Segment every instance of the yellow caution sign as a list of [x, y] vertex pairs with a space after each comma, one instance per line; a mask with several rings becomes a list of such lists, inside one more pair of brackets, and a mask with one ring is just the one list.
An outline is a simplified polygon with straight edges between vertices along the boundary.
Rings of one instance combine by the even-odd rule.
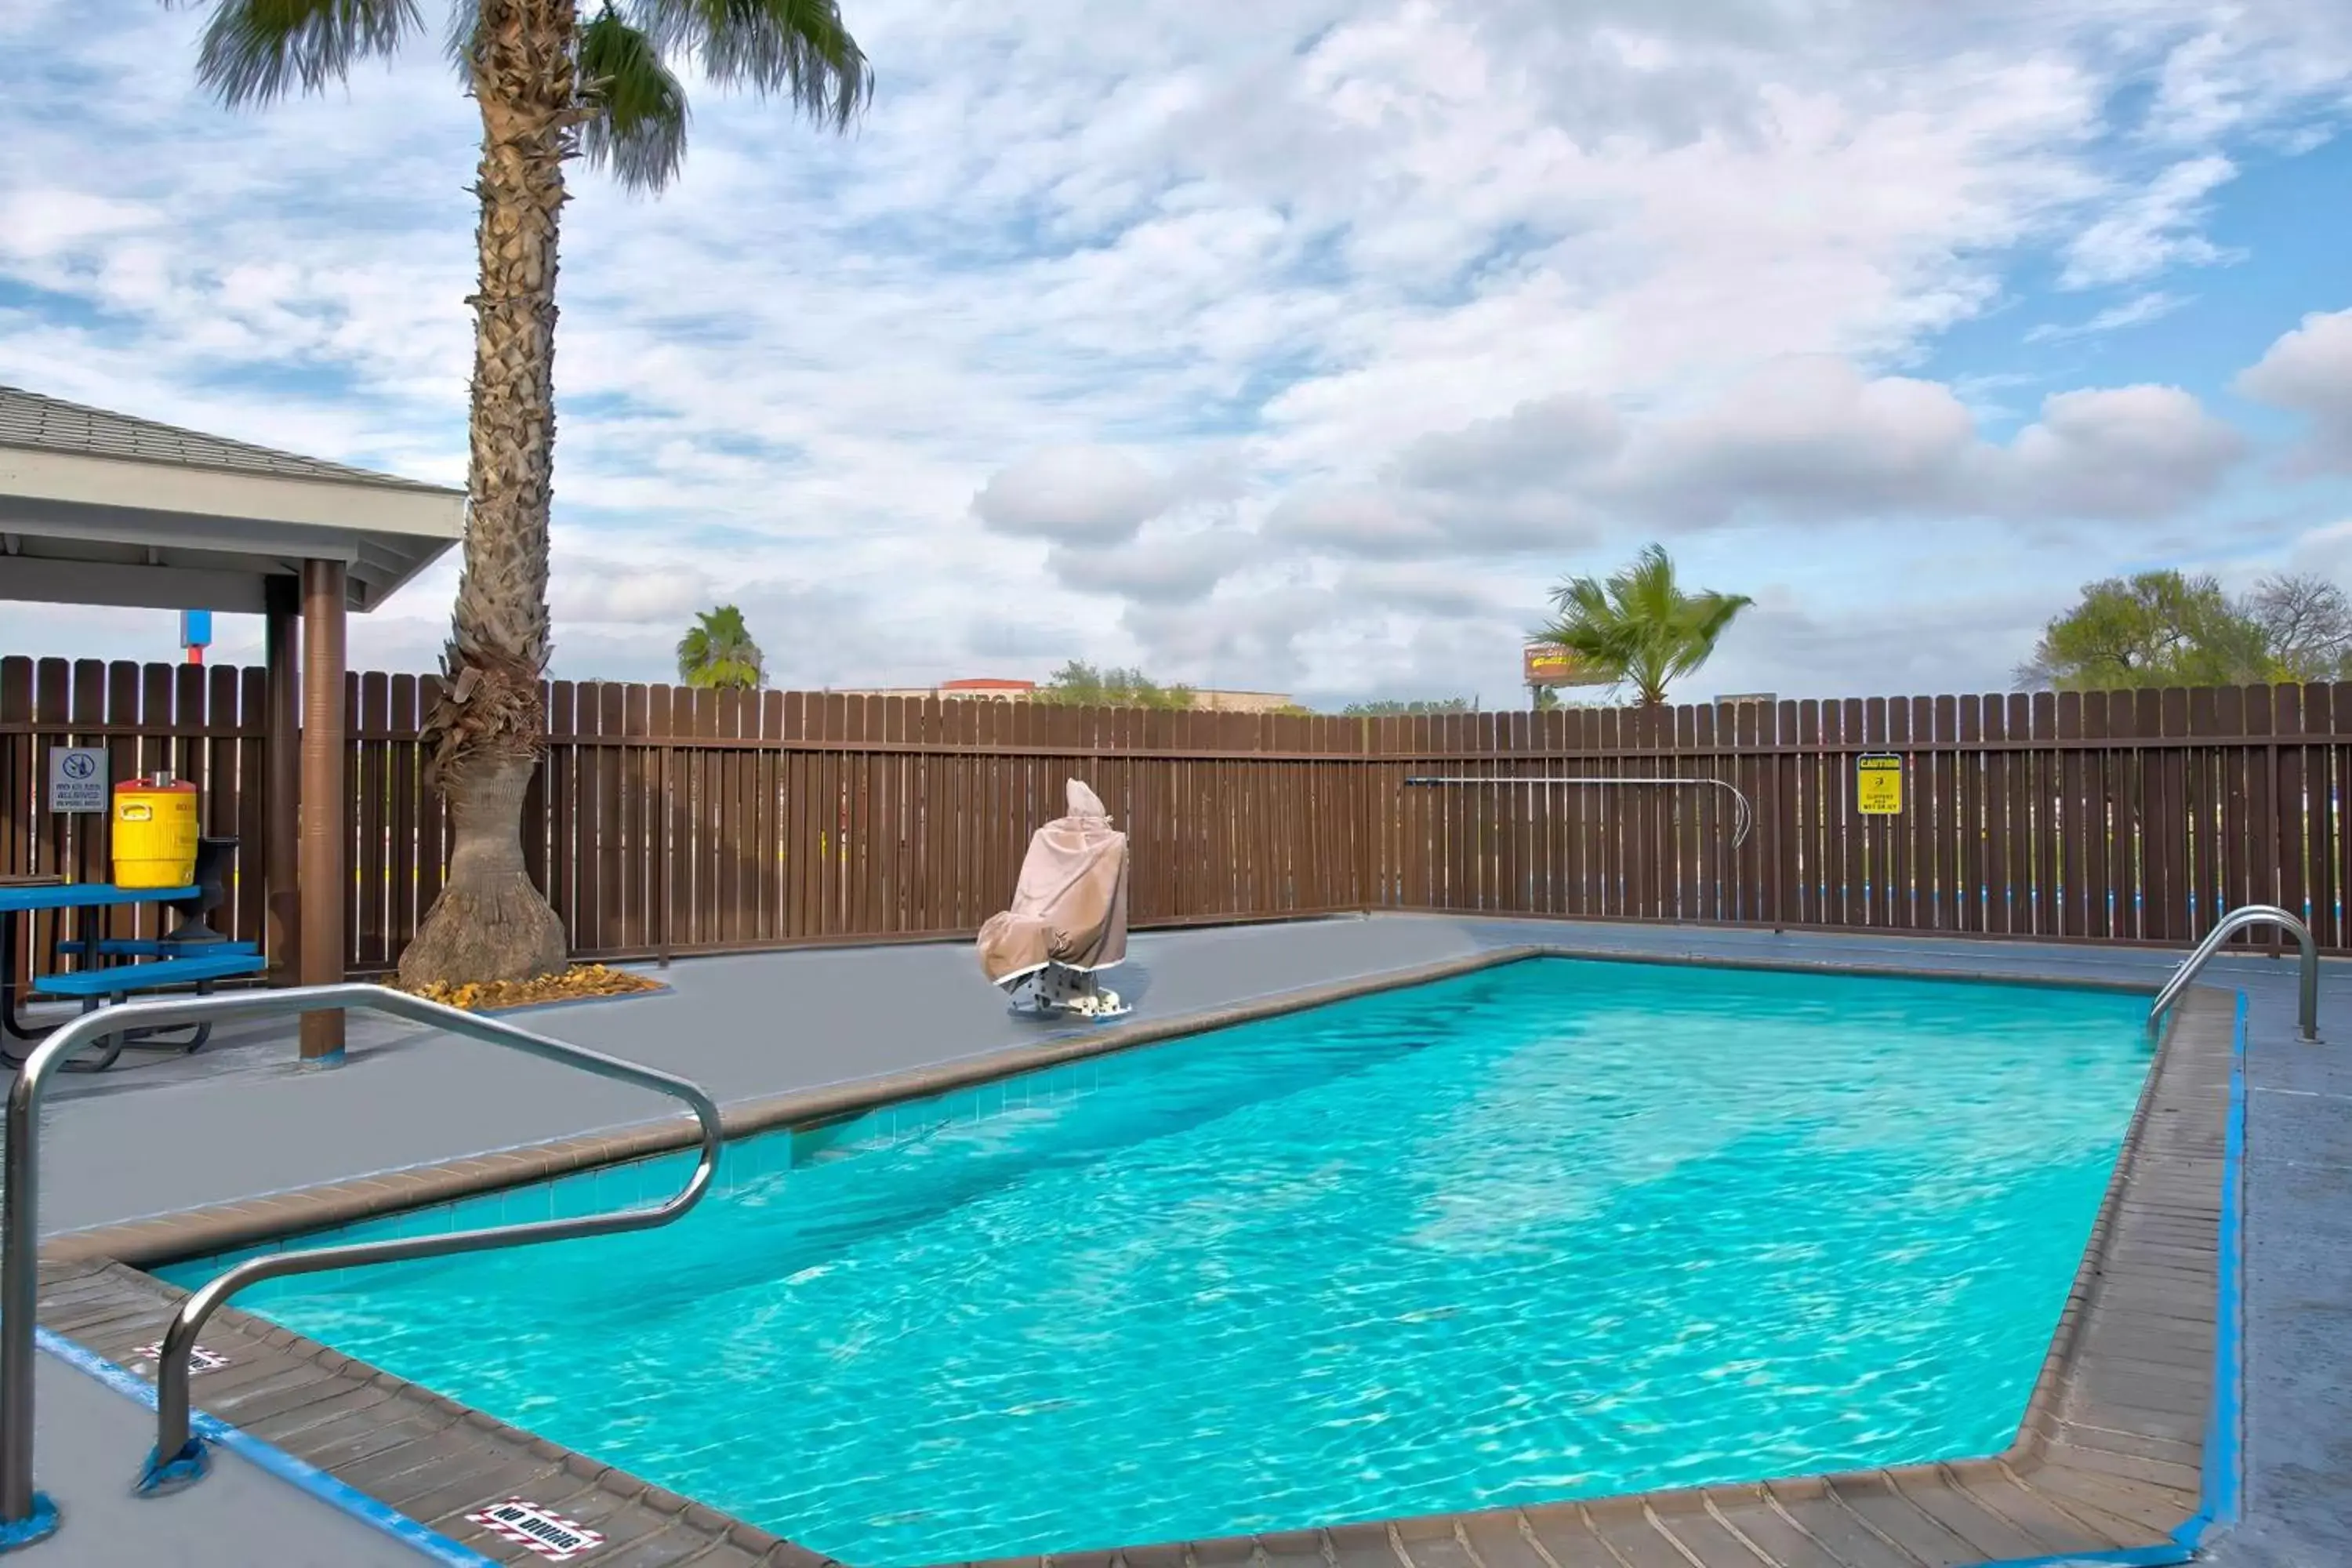
[[1869, 754], [1856, 758], [1855, 794], [1858, 812], [1866, 816], [1899, 816], [1903, 808], [1903, 762], [1901, 756], [1890, 754]]

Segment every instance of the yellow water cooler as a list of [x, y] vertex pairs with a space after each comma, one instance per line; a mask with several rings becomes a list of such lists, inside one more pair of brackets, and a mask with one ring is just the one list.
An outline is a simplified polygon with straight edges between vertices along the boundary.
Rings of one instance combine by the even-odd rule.
[[171, 889], [189, 886], [193, 879], [200, 834], [197, 787], [165, 773], [122, 782], [114, 786], [111, 842], [114, 884], [130, 889]]

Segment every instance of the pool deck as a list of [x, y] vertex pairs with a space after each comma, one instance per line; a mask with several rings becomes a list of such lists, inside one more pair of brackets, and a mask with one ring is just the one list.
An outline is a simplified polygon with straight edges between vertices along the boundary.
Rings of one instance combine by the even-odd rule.
[[[94, 1262], [175, 1231], [183, 1255], [282, 1225], [304, 1202], [277, 1195], [339, 1182], [358, 1213], [420, 1180], [363, 1186], [352, 1178], [572, 1138], [568, 1160], [591, 1161], [643, 1143], [628, 1129], [659, 1109], [626, 1089], [467, 1043], [355, 1018], [350, 1063], [330, 1073], [296, 1069], [283, 1038], [227, 1031], [205, 1055], [59, 1083], [45, 1122], [43, 1224], [58, 1261], [45, 1289], [44, 1319], [87, 1345], [119, 1352], [153, 1335], [164, 1297], [141, 1275]], [[2258, 1568], [2326, 1568], [2352, 1560], [2352, 966], [2330, 963], [2323, 978], [2322, 1030], [2345, 1041], [2309, 1047], [2293, 1037], [2294, 965], [2235, 957], [2209, 968], [2206, 983], [2248, 999], [2243, 1490], [2238, 1523], [2213, 1536], [2199, 1560]], [[734, 1111], [793, 1094], [804, 1108], [879, 1079], [908, 1087], [1006, 1051], [1049, 1058], [1093, 1037], [1013, 1018], [957, 945], [810, 952], [679, 963], [669, 994], [521, 1016], [527, 1026], [698, 1079]], [[362, 1490], [392, 1496], [495, 1561], [533, 1561], [463, 1523], [462, 1510], [509, 1487], [613, 1536], [578, 1562], [637, 1567], [816, 1560], [660, 1493], [623, 1496], [583, 1461], [230, 1313], [205, 1337], [233, 1363], [196, 1380], [196, 1402], [313, 1457]], [[1423, 916], [1381, 918], [1138, 936], [1119, 984], [1143, 1020], [1176, 1020], [1528, 944], [1649, 955], [2158, 984], [2178, 952]], [[273, 1563], [427, 1561], [296, 1489], [225, 1458], [221, 1476], [168, 1500], [132, 1501], [124, 1485], [145, 1445], [133, 1403], [61, 1363], [47, 1362], [42, 1379], [40, 1480], [68, 1510], [67, 1529], [23, 1554], [28, 1563], [250, 1564], [261, 1533]], [[1196, 1568], [1234, 1556], [1437, 1568], [1542, 1568], [1576, 1560], [1517, 1525], [1500, 1537], [1486, 1521], [1192, 1547]], [[2018, 1554], [2047, 1529], [2013, 1540], [1975, 1517], [1965, 1531], [1899, 1488], [1845, 1509], [1859, 1533], [1822, 1563], [1956, 1563]], [[1692, 1531], [1711, 1543], [1696, 1558], [1650, 1507], [1598, 1562], [1796, 1562], [1767, 1539], [1792, 1516], [1788, 1499], [1770, 1498], [1753, 1534], [1722, 1528], [1724, 1509], [1703, 1502]], [[539, 1153], [478, 1162], [455, 1178], [478, 1184], [550, 1166]], [[213, 1208], [214, 1234], [194, 1246], [184, 1225], [124, 1223], [193, 1208]], [[393, 1424], [341, 1408], [354, 1388], [404, 1415]], [[1182, 1548], [1128, 1552], [1129, 1568], [1181, 1564]], [[502, 1460], [487, 1471], [459, 1439], [499, 1445]], [[2084, 1499], [2084, 1513], [2153, 1529]], [[94, 1473], [88, 1454], [120, 1451], [115, 1465]], [[167, 1513], [169, 1549], [151, 1545]]]

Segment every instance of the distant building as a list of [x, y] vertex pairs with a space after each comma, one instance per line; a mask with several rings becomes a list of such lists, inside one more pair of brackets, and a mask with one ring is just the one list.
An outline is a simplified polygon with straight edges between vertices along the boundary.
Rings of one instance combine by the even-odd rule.
[[1276, 692], [1196, 689], [1192, 693], [1194, 710], [1244, 713], [1259, 713], [1281, 710], [1293, 706], [1290, 694]]
[[[990, 678], [967, 678], [942, 682], [934, 688], [877, 689], [830, 689], [833, 694], [873, 697], [936, 698], [944, 700], [975, 700], [1018, 702], [1034, 700], [1039, 686], [1035, 681]], [[1292, 706], [1288, 693], [1194, 689], [1193, 710], [1248, 713], [1276, 711]]]
[[1037, 683], [1029, 680], [982, 678], [973, 678], [943, 682], [936, 689], [936, 695], [943, 700], [1019, 701], [1034, 698]]

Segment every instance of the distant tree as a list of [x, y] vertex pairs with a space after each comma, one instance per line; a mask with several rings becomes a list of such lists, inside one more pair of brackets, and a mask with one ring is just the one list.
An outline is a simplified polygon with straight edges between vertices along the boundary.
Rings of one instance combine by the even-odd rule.
[[2266, 649], [2282, 676], [2308, 682], [2352, 676], [2352, 597], [2335, 583], [2315, 574], [2288, 574], [2264, 579], [2242, 602], [2241, 608], [2261, 630]]
[[2075, 606], [2048, 623], [2029, 660], [2017, 672], [2021, 688], [2088, 690], [2251, 683], [2269, 679], [2278, 669], [2263, 625], [2250, 607], [2232, 603], [2214, 576], [2161, 570], [2088, 584]]
[[1538, 712], [1553, 710], [1560, 707], [1561, 701], [1557, 689], [1547, 685], [1538, 685], [1530, 688], [1532, 710]]
[[1474, 698], [1453, 697], [1442, 699], [1404, 700], [1384, 700], [1359, 702], [1347, 705], [1342, 710], [1342, 716], [1362, 717], [1406, 716], [1474, 712], [1478, 710]]
[[1070, 660], [1034, 694], [1034, 700], [1058, 705], [1183, 710], [1194, 708], [1196, 694], [1193, 688], [1182, 685], [1161, 686], [1147, 678], [1139, 669], [1114, 668], [1099, 669], [1080, 660]]
[[698, 615], [697, 623], [677, 645], [677, 665], [681, 680], [689, 687], [712, 689], [755, 690], [764, 684], [763, 657], [737, 606], [729, 604]]
[[1643, 549], [1632, 565], [1606, 579], [1577, 576], [1563, 583], [1551, 595], [1557, 619], [1534, 636], [1566, 651], [1617, 685], [1632, 687], [1643, 707], [1664, 706], [1670, 683], [1702, 668], [1737, 617], [1753, 603], [1748, 596], [1711, 591], [1688, 592], [1679, 586], [1674, 563], [1663, 547], [1654, 543]]

